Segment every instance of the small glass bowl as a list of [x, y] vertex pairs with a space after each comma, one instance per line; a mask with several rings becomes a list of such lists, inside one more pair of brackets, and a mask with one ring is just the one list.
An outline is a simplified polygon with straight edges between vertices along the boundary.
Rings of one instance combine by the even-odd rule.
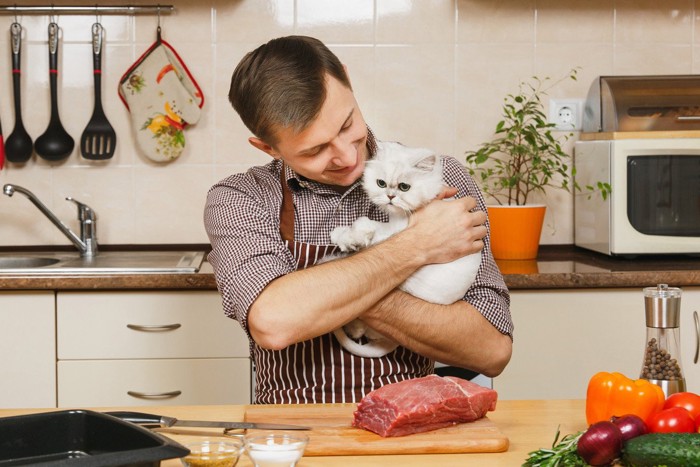
[[242, 440], [233, 439], [224, 441], [218, 440], [205, 440], [198, 442], [185, 445], [191, 452], [186, 456], [180, 459], [184, 467], [232, 467], [237, 464], [243, 449], [243, 444]]
[[302, 458], [305, 448], [308, 442], [308, 436], [298, 433], [276, 432], [270, 432], [268, 433], [253, 433], [247, 434], [244, 438], [244, 447], [246, 452], [256, 467], [294, 467], [298, 461]]

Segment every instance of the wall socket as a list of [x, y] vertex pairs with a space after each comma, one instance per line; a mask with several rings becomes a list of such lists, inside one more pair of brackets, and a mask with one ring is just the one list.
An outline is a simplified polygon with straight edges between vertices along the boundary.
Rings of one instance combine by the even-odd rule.
[[549, 99], [549, 123], [555, 124], [555, 130], [567, 131], [582, 130], [582, 125], [583, 115], [584, 99]]

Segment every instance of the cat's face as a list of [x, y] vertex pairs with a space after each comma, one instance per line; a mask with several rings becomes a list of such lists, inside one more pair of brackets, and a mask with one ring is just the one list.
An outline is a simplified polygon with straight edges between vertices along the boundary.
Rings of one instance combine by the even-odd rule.
[[378, 142], [378, 150], [373, 160], [367, 162], [363, 178], [363, 187], [372, 202], [382, 208], [389, 213], [412, 212], [423, 206], [435, 198], [443, 189], [441, 159], [431, 151], [426, 149], [406, 147], [398, 143]]

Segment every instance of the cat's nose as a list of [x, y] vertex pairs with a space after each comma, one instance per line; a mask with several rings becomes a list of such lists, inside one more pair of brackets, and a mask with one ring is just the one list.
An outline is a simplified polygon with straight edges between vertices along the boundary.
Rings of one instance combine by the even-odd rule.
[[395, 197], [395, 195], [387, 195], [387, 196], [389, 200], [390, 201], [394, 199]]

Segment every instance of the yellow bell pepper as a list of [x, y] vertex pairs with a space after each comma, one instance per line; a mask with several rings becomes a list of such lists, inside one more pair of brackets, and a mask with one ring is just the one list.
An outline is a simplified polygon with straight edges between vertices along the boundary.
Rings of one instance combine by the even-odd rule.
[[632, 380], [620, 373], [599, 372], [591, 378], [587, 389], [586, 408], [586, 417], [589, 425], [599, 421], [608, 420], [613, 416], [620, 416], [628, 414], [635, 414], [646, 422], [651, 416], [662, 409], [665, 399], [665, 395], [660, 387], [643, 379]]

